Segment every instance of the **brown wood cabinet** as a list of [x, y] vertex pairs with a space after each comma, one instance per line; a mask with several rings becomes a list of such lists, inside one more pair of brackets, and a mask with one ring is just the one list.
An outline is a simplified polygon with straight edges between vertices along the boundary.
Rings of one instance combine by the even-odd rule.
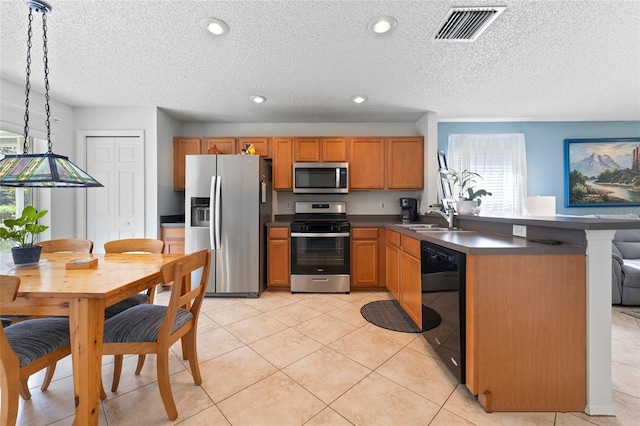
[[411, 190], [423, 189], [424, 183], [424, 142], [422, 137], [399, 137], [399, 138], [386, 138], [386, 189]]
[[215, 154], [214, 149], [219, 154], [237, 154], [238, 150], [237, 143], [235, 138], [203, 138], [202, 149], [202, 154]]
[[401, 252], [400, 245], [400, 234], [385, 228], [386, 240], [386, 287], [396, 300], [400, 300], [400, 256]]
[[273, 167], [272, 171], [273, 187], [274, 190], [293, 190], [293, 138], [285, 137], [273, 137]]
[[418, 327], [422, 327], [422, 302], [421, 279], [420, 241], [401, 234], [400, 280], [400, 298], [399, 303], [416, 324]]
[[319, 162], [321, 157], [320, 144], [320, 138], [312, 137], [296, 137], [294, 140], [294, 162]]
[[384, 258], [384, 228], [352, 228], [351, 233], [351, 284], [352, 288], [363, 289], [377, 289], [384, 286], [385, 270], [385, 262], [379, 261]]
[[586, 261], [584, 255], [466, 255], [467, 292], [466, 297], [466, 385], [486, 411], [583, 411], [586, 403]]
[[246, 144], [252, 143], [258, 155], [273, 159], [273, 186], [275, 190], [293, 190], [293, 162], [349, 162], [349, 188], [353, 190], [419, 190], [423, 188], [424, 174], [424, 149], [422, 137], [396, 137], [392, 138], [372, 137], [242, 137], [238, 138], [216, 137], [195, 138], [187, 137], [174, 137], [174, 190], [184, 190], [185, 171], [184, 156], [192, 154], [208, 154], [215, 148], [224, 154], [238, 154]]
[[321, 138], [321, 147], [322, 151], [321, 160], [323, 162], [348, 162], [349, 158], [348, 153], [348, 142], [346, 138], [338, 137], [333, 137], [329, 138]]
[[174, 190], [185, 190], [185, 167], [186, 155], [197, 155], [202, 153], [201, 148], [202, 141], [201, 138], [179, 137], [174, 137], [173, 142], [173, 180]]
[[271, 137], [244, 137], [237, 139], [238, 143], [238, 153], [240, 153], [246, 144], [253, 144], [257, 155], [266, 158], [272, 158], [271, 149]]
[[173, 227], [161, 226], [161, 238], [165, 243], [164, 253], [171, 254], [181, 254], [185, 253], [185, 229], [183, 226], [179, 227]]
[[278, 289], [279, 286], [282, 289], [290, 288], [290, 231], [289, 227], [268, 227], [268, 248], [267, 252], [268, 262], [268, 281], [267, 285], [272, 289]]
[[422, 327], [422, 301], [420, 247], [420, 241], [390, 230], [386, 229], [386, 286], [389, 291], [396, 299], [418, 327]]
[[321, 138], [317, 137], [298, 137], [294, 139], [295, 150], [294, 148], [294, 162], [348, 162], [348, 144], [346, 138], [338, 137]]
[[349, 150], [349, 189], [358, 190], [384, 189], [385, 167], [385, 142], [383, 138], [369, 137], [359, 137], [350, 139]]

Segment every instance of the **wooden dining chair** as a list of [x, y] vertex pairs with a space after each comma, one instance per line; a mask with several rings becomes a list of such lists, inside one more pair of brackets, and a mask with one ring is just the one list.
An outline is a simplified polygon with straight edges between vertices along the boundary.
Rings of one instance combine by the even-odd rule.
[[[92, 253], [94, 244], [91, 240], [74, 238], [66, 238], [62, 239], [56, 239], [37, 242], [35, 244], [42, 247], [42, 253]], [[47, 368], [41, 387], [42, 392], [46, 390], [50, 384], [55, 373], [56, 363], [51, 363]], [[26, 378], [23, 387], [28, 393], [28, 387], [26, 384], [28, 378]]]
[[[132, 238], [130, 239], [122, 239], [109, 241], [104, 244], [105, 253], [140, 253], [159, 254], [163, 252], [165, 243], [161, 240], [146, 238]], [[105, 319], [110, 318], [128, 309], [141, 304], [153, 304], [155, 293], [155, 285], [143, 293], [137, 294], [105, 309]], [[145, 361], [146, 355], [140, 354], [138, 358], [138, 363], [135, 372], [136, 375], [140, 374]], [[114, 358], [115, 370], [121, 371], [123, 356], [116, 355]], [[115, 392], [119, 384], [120, 375], [114, 375], [111, 390]]]
[[165, 245], [164, 241], [150, 238], [133, 238], [129, 239], [122, 239], [109, 241], [104, 244], [105, 253], [162, 253]]
[[[21, 321], [5, 328], [0, 328], [0, 361], [2, 365], [0, 372], [0, 390], [1, 394], [0, 425], [15, 425], [18, 411], [18, 394], [22, 395], [26, 401], [31, 397], [26, 382], [29, 376], [45, 367], [53, 364], [70, 354], [70, 339], [68, 318], [58, 317], [43, 318]], [[4, 275], [0, 275], [0, 301], [4, 304], [8, 304], [16, 298], [20, 282], [19, 277]]]
[[37, 245], [42, 246], [42, 253], [57, 253], [61, 252], [82, 253], [92, 253], [94, 243], [90, 240], [71, 238], [66, 238], [64, 239], [58, 239], [42, 241], [35, 243]]
[[[201, 250], [164, 264], [160, 269], [162, 283], [173, 283], [168, 306], [148, 304], [133, 307], [105, 321], [103, 353], [116, 355], [135, 354], [156, 354], [158, 385], [168, 419], [175, 420], [178, 414], [172, 394], [169, 373], [169, 349], [176, 341], [181, 340], [186, 348], [192, 376], [195, 384], [199, 386], [202, 381], [198, 364], [196, 343], [198, 318], [208, 279], [211, 260], [210, 250]], [[194, 289], [189, 285], [191, 272], [202, 269], [200, 282]], [[120, 375], [120, 368], [114, 367], [114, 377]]]

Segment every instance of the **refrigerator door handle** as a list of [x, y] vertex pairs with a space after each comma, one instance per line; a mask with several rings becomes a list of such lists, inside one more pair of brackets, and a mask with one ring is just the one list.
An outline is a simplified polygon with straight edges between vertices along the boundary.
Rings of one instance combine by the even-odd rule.
[[215, 188], [215, 220], [214, 218], [215, 226], [215, 249], [218, 250], [221, 248], [221, 231], [220, 227], [221, 217], [221, 180], [222, 176], [217, 176]]
[[[214, 198], [217, 177], [212, 175], [211, 179], [210, 192], [209, 204], [210, 208], [210, 213], [212, 208], [215, 209]], [[210, 248], [215, 250], [214, 225], [214, 221], [209, 220], [209, 232]], [[214, 218], [215, 221], [215, 210], [213, 210]], [[211, 215], [210, 218], [211, 220]]]

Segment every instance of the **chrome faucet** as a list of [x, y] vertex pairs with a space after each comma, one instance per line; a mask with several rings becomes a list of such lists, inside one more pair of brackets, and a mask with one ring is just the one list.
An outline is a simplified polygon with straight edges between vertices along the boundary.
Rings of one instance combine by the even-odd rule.
[[450, 207], [448, 213], [449, 214], [446, 214], [442, 211], [438, 209], [428, 209], [425, 213], [425, 214], [432, 213], [437, 213], [447, 220], [448, 224], [448, 228], [451, 229], [454, 227], [453, 223], [454, 219], [454, 215], [453, 208]]

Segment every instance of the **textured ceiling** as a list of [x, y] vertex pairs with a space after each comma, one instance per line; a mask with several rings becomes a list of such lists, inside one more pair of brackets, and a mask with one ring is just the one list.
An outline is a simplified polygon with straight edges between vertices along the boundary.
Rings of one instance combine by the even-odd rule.
[[[53, 10], [48, 19], [51, 97], [75, 107], [159, 106], [183, 122], [414, 122], [431, 110], [442, 120], [493, 119], [530, 120], [640, 120], [640, 0], [525, 1], [521, 0], [423, 1], [50, 1]], [[22, 0], [0, 0], [0, 77], [16, 84], [24, 84], [28, 8]], [[433, 42], [431, 36], [451, 6], [483, 6], [508, 6], [504, 12], [475, 43]], [[32, 89], [43, 92], [41, 20], [36, 16], [34, 28]], [[392, 15], [399, 22], [394, 32], [380, 37], [367, 31], [368, 22], [377, 15]], [[225, 37], [215, 38], [198, 26], [202, 17], [216, 17], [226, 22], [232, 30]], [[249, 102], [249, 95], [265, 95], [269, 100], [260, 106]], [[349, 102], [357, 93], [370, 97], [368, 102], [358, 105]]]

